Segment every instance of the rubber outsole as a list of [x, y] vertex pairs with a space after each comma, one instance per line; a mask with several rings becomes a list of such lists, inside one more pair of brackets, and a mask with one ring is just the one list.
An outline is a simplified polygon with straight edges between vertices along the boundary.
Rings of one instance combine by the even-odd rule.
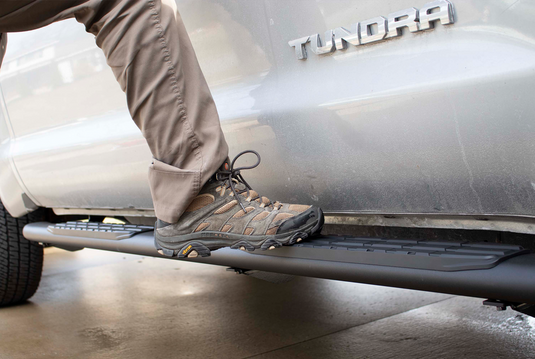
[[[318, 207], [318, 220], [304, 227], [289, 233], [269, 236], [255, 236], [235, 235], [240, 238], [234, 238], [230, 235], [217, 233], [212, 236], [201, 232], [197, 234], [200, 238], [175, 242], [166, 242], [162, 244], [158, 237], [156, 230], [154, 241], [158, 254], [169, 257], [187, 258], [206, 257], [210, 256], [212, 251], [226, 247], [233, 249], [251, 252], [259, 249], [264, 251], [271, 250], [285, 246], [290, 246], [300, 242], [321, 232], [324, 222], [323, 212]], [[180, 237], [175, 237], [175, 239], [180, 239]]]

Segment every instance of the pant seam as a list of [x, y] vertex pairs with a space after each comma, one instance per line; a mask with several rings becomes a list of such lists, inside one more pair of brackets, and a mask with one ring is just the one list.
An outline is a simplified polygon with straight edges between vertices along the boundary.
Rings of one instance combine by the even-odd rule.
[[175, 69], [171, 61], [171, 52], [169, 51], [167, 43], [164, 36], [165, 31], [161, 25], [161, 19], [154, 0], [148, 0], [147, 2], [154, 19], [153, 24], [158, 35], [163, 52], [163, 61], [168, 67], [169, 78], [171, 82], [171, 90], [176, 96], [177, 103], [180, 109], [179, 114], [179, 120], [183, 122], [185, 130], [188, 132], [188, 138], [193, 142], [193, 151], [196, 157], [201, 163], [200, 169], [197, 176], [196, 176], [192, 190], [192, 195], [195, 196], [199, 193], [203, 166], [203, 158], [199, 149], [200, 147], [193, 131], [187, 117], [186, 107], [178, 86], [178, 81], [175, 75]]

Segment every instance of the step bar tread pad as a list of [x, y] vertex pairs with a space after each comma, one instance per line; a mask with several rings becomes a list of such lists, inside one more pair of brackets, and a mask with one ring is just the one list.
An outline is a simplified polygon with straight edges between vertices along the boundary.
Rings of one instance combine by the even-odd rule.
[[[262, 252], [257, 251], [252, 254], [339, 262], [441, 271], [455, 271], [488, 269], [494, 267], [503, 260], [529, 252], [520, 246], [491, 243], [449, 242], [435, 242], [427, 240], [370, 238], [361, 238], [341, 236], [320, 236], [290, 247], [280, 248], [276, 251]], [[118, 240], [127, 239], [139, 233], [152, 231], [154, 227], [145, 225], [115, 224], [109, 224], [79, 221], [48, 225], [47, 229], [52, 235]]]
[[455, 271], [488, 269], [509, 258], [530, 252], [521, 246], [493, 243], [444, 242], [434, 242], [427, 240], [409, 240], [347, 237], [341, 236], [322, 236], [290, 247], [282, 248], [272, 252], [258, 254], [306, 259], [323, 260], [352, 263], [441, 271]]
[[62, 236], [73, 236], [87, 238], [95, 238], [102, 239], [119, 240], [129, 238], [136, 234], [151, 231], [153, 231], [153, 227], [144, 225], [118, 224], [109, 224], [97, 222], [87, 222], [71, 221], [73, 222], [59, 223], [50, 225], [46, 228], [51, 234]]

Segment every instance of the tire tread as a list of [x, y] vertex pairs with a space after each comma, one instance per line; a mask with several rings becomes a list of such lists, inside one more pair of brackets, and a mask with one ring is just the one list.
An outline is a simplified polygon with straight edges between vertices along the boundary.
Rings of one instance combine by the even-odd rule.
[[37, 243], [26, 240], [22, 234], [23, 226], [29, 223], [44, 219], [44, 211], [40, 209], [28, 215], [19, 218], [15, 218], [11, 216], [0, 201], [0, 306], [6, 306], [16, 304], [25, 301], [34, 295], [39, 285], [41, 277], [43, 261], [43, 247]]

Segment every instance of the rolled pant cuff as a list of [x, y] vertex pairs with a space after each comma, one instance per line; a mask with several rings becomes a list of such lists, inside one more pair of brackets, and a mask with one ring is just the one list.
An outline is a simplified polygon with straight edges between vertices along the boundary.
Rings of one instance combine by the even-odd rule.
[[201, 182], [201, 171], [183, 170], [155, 159], [149, 167], [149, 181], [156, 217], [159, 219], [169, 223], [176, 223], [181, 216], [200, 190]]

